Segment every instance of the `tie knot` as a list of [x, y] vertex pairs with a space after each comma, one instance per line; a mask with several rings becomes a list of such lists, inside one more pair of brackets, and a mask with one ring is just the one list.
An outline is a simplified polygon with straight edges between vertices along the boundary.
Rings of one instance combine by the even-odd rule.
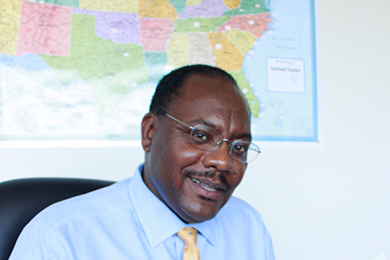
[[187, 245], [192, 245], [196, 244], [196, 240], [198, 231], [195, 228], [191, 227], [186, 227], [184, 228], [178, 232], [177, 233], [178, 236], [182, 239], [186, 246]]

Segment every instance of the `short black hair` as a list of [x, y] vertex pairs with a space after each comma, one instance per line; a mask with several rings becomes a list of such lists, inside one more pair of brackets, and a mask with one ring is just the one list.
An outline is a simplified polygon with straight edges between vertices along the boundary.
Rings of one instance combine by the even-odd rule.
[[206, 65], [196, 64], [198, 65], [190, 65], [182, 67], [172, 71], [161, 79], [157, 86], [150, 105], [149, 112], [160, 113], [166, 112], [166, 108], [167, 108], [174, 97], [180, 96], [179, 91], [181, 87], [184, 83], [186, 79], [193, 75], [198, 74], [215, 78], [218, 78], [233, 83], [236, 87], [237, 84], [233, 77], [225, 71], [219, 68]]

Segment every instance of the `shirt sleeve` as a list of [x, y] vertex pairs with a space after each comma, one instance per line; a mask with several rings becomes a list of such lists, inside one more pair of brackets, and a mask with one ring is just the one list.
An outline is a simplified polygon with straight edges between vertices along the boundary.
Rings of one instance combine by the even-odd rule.
[[32, 227], [26, 226], [23, 230], [18, 239], [10, 256], [9, 260], [19, 260], [23, 259], [36, 260], [53, 260], [68, 259], [58, 254], [62, 252], [61, 247], [53, 248], [53, 242], [50, 238], [45, 238], [39, 231]]
[[275, 260], [274, 252], [273, 247], [272, 240], [271, 236], [266, 227], [262, 219], [261, 215], [257, 212], [256, 213], [256, 217], [260, 228], [260, 232], [259, 233], [263, 234], [262, 240], [261, 238], [259, 242], [263, 244], [262, 247], [264, 250], [264, 258], [261, 259], [270, 260]]

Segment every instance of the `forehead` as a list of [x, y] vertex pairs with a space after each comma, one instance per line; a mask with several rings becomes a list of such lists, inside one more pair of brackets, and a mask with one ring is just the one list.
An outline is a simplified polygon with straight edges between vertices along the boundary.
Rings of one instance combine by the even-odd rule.
[[183, 120], [185, 119], [189, 120], [199, 118], [204, 120], [208, 119], [219, 120], [224, 120], [224, 123], [239, 125], [245, 131], [249, 132], [250, 124], [250, 117], [249, 108], [243, 95], [239, 89], [234, 83], [217, 77], [213, 77], [196, 74], [186, 79], [180, 90], [179, 96], [172, 100], [168, 111]]

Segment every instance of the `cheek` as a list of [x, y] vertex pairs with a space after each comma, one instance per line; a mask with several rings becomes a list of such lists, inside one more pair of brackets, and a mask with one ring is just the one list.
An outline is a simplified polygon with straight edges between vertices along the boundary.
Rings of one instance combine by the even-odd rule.
[[183, 160], [196, 161], [200, 159], [202, 155], [202, 151], [196, 148], [193, 148], [192, 145], [189, 147], [187, 147], [181, 150], [180, 154], [180, 158]]
[[186, 140], [181, 140], [181, 142], [178, 142], [174, 147], [174, 155], [176, 161], [174, 162], [176, 163], [178, 167], [184, 168], [195, 164], [201, 161], [201, 159], [204, 153], [204, 151], [200, 149], [195, 147], [193, 144]]
[[167, 154], [162, 156], [160, 166], [160, 171], [163, 171], [161, 176], [159, 177], [164, 179], [160, 182], [165, 184], [164, 185], [163, 189], [167, 190], [171, 194], [176, 194], [173, 196], [178, 196], [179, 201], [181, 199], [180, 197], [185, 191], [185, 182], [187, 177], [184, 173], [184, 170], [193, 166], [200, 162], [200, 158], [202, 157], [202, 150], [198, 149], [191, 144], [187, 145], [183, 144], [169, 147], [171, 150], [163, 148]]
[[237, 168], [238, 170], [237, 171], [241, 178], [242, 179], [244, 175], [244, 172], [245, 174], [247, 168], [247, 164], [238, 163]]
[[233, 188], [235, 189], [241, 182], [244, 176], [245, 170], [246, 172], [247, 164], [237, 163], [238, 164], [234, 164], [235, 169], [233, 174], [230, 175], [230, 179], [228, 180], [232, 187]]

